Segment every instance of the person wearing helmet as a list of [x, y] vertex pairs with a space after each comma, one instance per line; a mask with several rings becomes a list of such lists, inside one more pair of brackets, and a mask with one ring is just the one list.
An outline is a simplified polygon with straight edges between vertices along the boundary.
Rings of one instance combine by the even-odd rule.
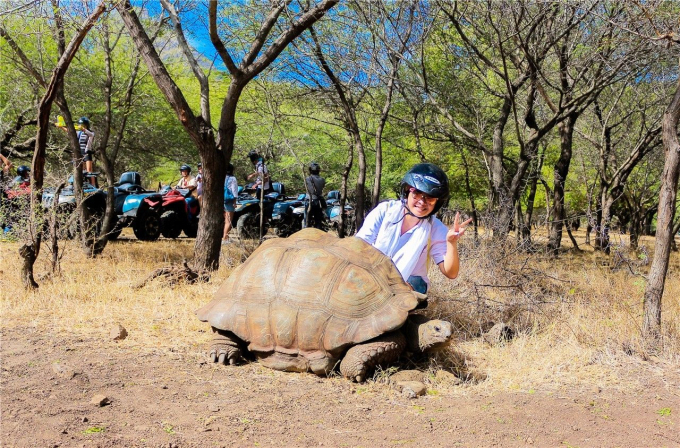
[[448, 178], [442, 169], [432, 163], [422, 163], [414, 166], [404, 175], [400, 185], [400, 199], [383, 202], [368, 214], [361, 228], [356, 235], [378, 249], [391, 258], [402, 275], [415, 291], [425, 294], [429, 286], [429, 279], [427, 275], [428, 260], [430, 256], [445, 276], [452, 279], [458, 276], [459, 268], [459, 261], [457, 245], [471, 219], [461, 223], [459, 212], [455, 217], [453, 225], [450, 229], [434, 216], [438, 210], [448, 202], [449, 194]]
[[255, 151], [251, 150], [248, 155], [251, 162], [254, 165], [255, 171], [247, 176], [247, 180], [250, 180], [256, 176], [256, 180], [253, 187], [256, 191], [256, 197], [260, 197], [262, 189], [265, 193], [269, 192], [271, 187], [269, 174], [263, 158]]
[[185, 189], [190, 191], [192, 196], [196, 197], [197, 182], [195, 178], [191, 174], [191, 166], [184, 164], [180, 168], [181, 177], [176, 185], [176, 189]]
[[93, 156], [94, 152], [92, 148], [95, 134], [90, 129], [90, 120], [86, 117], [81, 117], [78, 122], [80, 129], [77, 133], [82, 159], [85, 165], [83, 170], [88, 173], [93, 173]]
[[323, 194], [323, 190], [325, 186], [325, 179], [319, 175], [320, 171], [319, 163], [313, 162], [309, 166], [309, 171], [310, 175], [305, 179], [305, 182], [307, 193], [311, 199], [309, 203], [307, 227], [314, 227], [318, 229], [322, 229], [323, 217], [323, 211], [326, 207], [325, 200]]
[[30, 185], [30, 173], [31, 171], [29, 167], [25, 165], [22, 165], [17, 168], [17, 176], [13, 179], [12, 187], [19, 187], [23, 188]]

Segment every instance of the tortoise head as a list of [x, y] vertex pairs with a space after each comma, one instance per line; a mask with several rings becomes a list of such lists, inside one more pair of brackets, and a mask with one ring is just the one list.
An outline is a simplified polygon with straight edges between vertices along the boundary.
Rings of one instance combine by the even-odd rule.
[[409, 350], [416, 352], [431, 352], [440, 350], [447, 347], [450, 344], [452, 335], [452, 326], [450, 322], [439, 320], [430, 320], [421, 315], [414, 314], [410, 315], [405, 328]]
[[445, 348], [451, 342], [452, 330], [452, 326], [450, 322], [439, 320], [431, 320], [420, 324], [418, 334], [419, 338], [419, 347], [422, 352], [427, 352], [436, 351]]

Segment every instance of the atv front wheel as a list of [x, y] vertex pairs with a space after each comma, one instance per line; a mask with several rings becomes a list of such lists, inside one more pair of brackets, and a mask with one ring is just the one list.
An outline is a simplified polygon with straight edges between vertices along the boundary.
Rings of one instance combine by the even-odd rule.
[[145, 241], [153, 241], [159, 238], [161, 231], [161, 224], [160, 217], [155, 213], [147, 213], [141, 216], [138, 216], [133, 226], [134, 235], [140, 240]]
[[180, 216], [176, 211], [170, 210], [162, 214], [160, 219], [161, 221], [161, 232], [164, 237], [174, 239], [180, 236], [182, 229], [180, 221]]
[[[260, 231], [259, 227], [260, 223], [260, 214], [247, 213], [238, 218], [236, 229], [240, 239], [260, 239]], [[264, 225], [263, 234], [266, 234], [268, 230], [267, 228], [267, 224], [265, 221]]]

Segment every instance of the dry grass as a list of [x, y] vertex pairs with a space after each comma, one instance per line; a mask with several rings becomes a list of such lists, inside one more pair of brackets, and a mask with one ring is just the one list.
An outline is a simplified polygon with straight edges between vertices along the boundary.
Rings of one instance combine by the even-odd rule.
[[[611, 268], [611, 258], [588, 250], [581, 253], [566, 252], [557, 261], [546, 256], [495, 248], [491, 245], [471, 246], [471, 237], [461, 251], [463, 255], [462, 273], [456, 281], [449, 281], [436, 274], [433, 279], [430, 313], [451, 320], [459, 331], [456, 350], [430, 364], [430, 382], [440, 390], [450, 389], [445, 376], [435, 375], [441, 369], [469, 372], [479, 381], [475, 390], [496, 389], [528, 391], [599, 386], [604, 387], [630, 387], [635, 381], [626, 372], [642, 368], [654, 373], [679, 368], [680, 359], [680, 255], [673, 252], [663, 303], [663, 338], [660, 347], [648, 348], [641, 342], [640, 333], [644, 276], [649, 266], [634, 264], [616, 269]], [[52, 333], [64, 333], [105, 340], [113, 324], [121, 323], [131, 335], [119, 346], [134, 349], [159, 348], [200, 351], [209, 337], [208, 327], [196, 319], [194, 311], [210, 300], [221, 283], [252, 249], [229, 244], [222, 256], [221, 267], [206, 284], [167, 286], [156, 279], [142, 289], [133, 288], [154, 269], [181, 261], [192, 253], [194, 240], [164, 240], [148, 243], [138, 241], [132, 237], [111, 244], [100, 259], [88, 260], [74, 243], [68, 243], [62, 262], [62, 275], [52, 280], [43, 280], [37, 292], [25, 292], [19, 280], [18, 243], [0, 242], [2, 265], [0, 274], [2, 326], [6, 328], [31, 326]], [[492, 347], [477, 336], [493, 322], [505, 321], [519, 330], [516, 339]], [[38, 276], [48, 270], [48, 254], [41, 254], [35, 270]], [[653, 249], [653, 241], [647, 237], [643, 243]], [[633, 262], [639, 259], [634, 255], [625, 254]]]
[[[437, 304], [432, 312], [456, 323], [461, 341], [458, 347], [465, 354], [470, 368], [484, 372], [487, 376], [484, 387], [526, 391], [541, 389], [608, 387], [630, 387], [638, 382], [632, 372], [643, 368], [657, 374], [667, 368], [677, 369], [680, 363], [680, 254], [672, 252], [663, 300], [662, 315], [663, 336], [660, 344], [653, 347], [647, 346], [641, 338], [642, 302], [649, 267], [639, 255], [648, 253], [651, 259], [654, 241], [652, 237], [645, 237], [642, 243], [647, 247], [636, 253], [627, 251], [627, 239], [618, 236], [620, 244], [609, 257], [584, 245], [585, 233], [577, 231], [576, 238], [583, 251], [563, 253], [557, 260], [542, 254], [529, 254], [485, 245], [475, 248], [469, 243], [460, 251], [464, 253], [460, 278], [450, 282], [437, 273], [433, 281]], [[507, 322], [519, 332], [512, 342], [491, 346], [477, 336], [496, 322]], [[564, 246], [571, 247], [569, 240], [564, 240]]]

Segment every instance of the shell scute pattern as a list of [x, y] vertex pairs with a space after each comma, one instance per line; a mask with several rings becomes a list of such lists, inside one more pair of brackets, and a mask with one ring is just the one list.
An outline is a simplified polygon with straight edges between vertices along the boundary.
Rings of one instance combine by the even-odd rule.
[[398, 328], [406, 321], [409, 311], [415, 308], [417, 300], [389, 258], [359, 238], [339, 239], [315, 229], [306, 229], [286, 239], [271, 239], [262, 244], [230, 277], [217, 292], [212, 302], [197, 311], [198, 318], [219, 329], [229, 331], [248, 343], [252, 351], [276, 351], [287, 354], [304, 353], [308, 358], [366, 341]]

